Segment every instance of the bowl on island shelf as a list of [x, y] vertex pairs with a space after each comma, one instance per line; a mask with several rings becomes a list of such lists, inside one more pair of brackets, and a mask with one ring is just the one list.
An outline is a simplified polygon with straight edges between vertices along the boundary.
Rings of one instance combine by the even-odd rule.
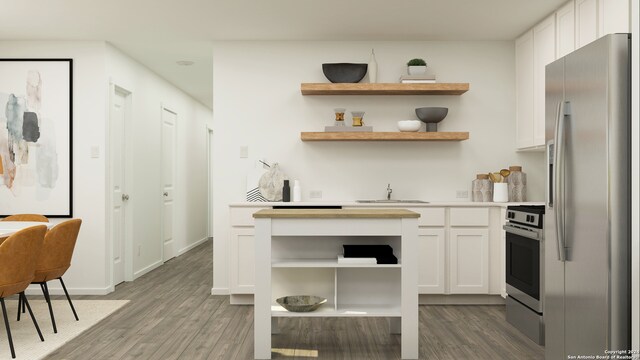
[[322, 297], [310, 295], [296, 295], [292, 296], [286, 296], [276, 299], [277, 303], [287, 310], [291, 312], [310, 312], [314, 311], [327, 302], [327, 299]]

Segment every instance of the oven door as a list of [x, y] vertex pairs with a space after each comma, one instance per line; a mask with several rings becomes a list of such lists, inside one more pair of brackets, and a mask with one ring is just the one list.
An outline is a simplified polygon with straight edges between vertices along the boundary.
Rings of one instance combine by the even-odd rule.
[[542, 313], [542, 307], [540, 297], [541, 280], [540, 277], [540, 258], [541, 242], [534, 233], [527, 237], [526, 230], [519, 228], [509, 229], [509, 225], [506, 225], [506, 274], [507, 294], [537, 312]]

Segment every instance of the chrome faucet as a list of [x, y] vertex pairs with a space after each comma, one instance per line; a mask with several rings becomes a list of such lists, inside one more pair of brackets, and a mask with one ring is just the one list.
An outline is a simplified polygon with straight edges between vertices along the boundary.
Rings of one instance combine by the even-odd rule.
[[391, 200], [391, 196], [392, 190], [390, 186], [390, 184], [388, 184], [387, 189], [387, 200]]

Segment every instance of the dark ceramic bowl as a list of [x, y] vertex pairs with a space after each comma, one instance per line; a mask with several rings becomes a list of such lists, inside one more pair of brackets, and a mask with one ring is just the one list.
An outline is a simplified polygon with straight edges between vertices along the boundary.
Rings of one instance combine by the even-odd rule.
[[294, 296], [287, 296], [276, 299], [277, 303], [279, 304], [287, 310], [293, 312], [310, 312], [315, 310], [319, 307], [327, 302], [327, 299], [322, 297], [309, 295], [298, 295]]
[[443, 120], [447, 116], [448, 112], [448, 108], [444, 107], [422, 107], [420, 108], [416, 108], [415, 111], [418, 118], [423, 122], [427, 124], [427, 129], [425, 130], [429, 132], [433, 131], [437, 131], [437, 123]]
[[322, 65], [323, 72], [327, 79], [333, 83], [357, 83], [365, 77], [368, 65], [367, 64], [345, 63], [326, 63]]

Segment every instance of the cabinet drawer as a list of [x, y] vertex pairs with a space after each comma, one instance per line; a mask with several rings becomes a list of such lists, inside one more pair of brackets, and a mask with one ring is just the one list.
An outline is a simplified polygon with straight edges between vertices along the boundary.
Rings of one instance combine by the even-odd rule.
[[450, 208], [450, 226], [489, 226], [489, 208]]
[[418, 213], [421, 215], [418, 221], [418, 226], [436, 226], [443, 227], [445, 224], [445, 208], [434, 208], [428, 207], [426, 208], [411, 208], [410, 210]]
[[231, 226], [254, 226], [254, 219], [252, 215], [256, 212], [260, 210], [268, 208], [269, 207], [236, 207], [230, 208], [230, 222]]

